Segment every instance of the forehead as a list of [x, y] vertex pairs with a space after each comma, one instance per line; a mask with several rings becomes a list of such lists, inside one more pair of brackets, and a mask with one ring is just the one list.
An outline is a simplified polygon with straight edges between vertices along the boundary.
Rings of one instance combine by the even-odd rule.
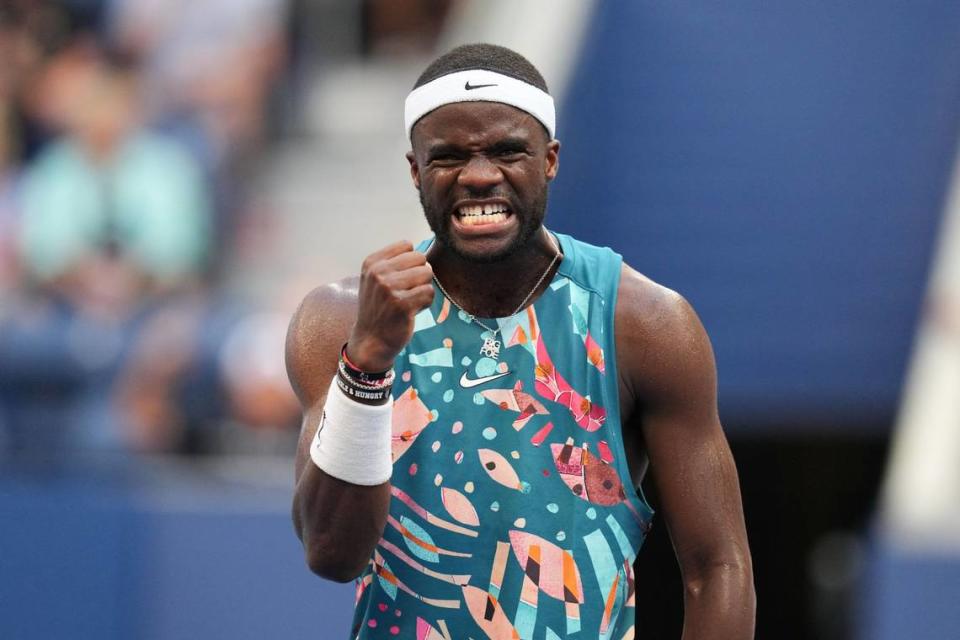
[[487, 143], [505, 137], [530, 139], [532, 141], [546, 139], [547, 135], [539, 121], [527, 112], [506, 104], [493, 102], [462, 102], [444, 105], [425, 115], [413, 128], [413, 147], [440, 143], [469, 145]]

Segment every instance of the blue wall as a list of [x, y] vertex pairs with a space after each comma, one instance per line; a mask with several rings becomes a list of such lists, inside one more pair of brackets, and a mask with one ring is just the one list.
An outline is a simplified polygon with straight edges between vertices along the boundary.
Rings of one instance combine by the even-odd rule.
[[950, 0], [911, 2], [876, 1], [771, 3], [758, 0], [716, 3], [608, 0], [599, 3], [566, 103], [560, 109], [561, 171], [551, 194], [550, 225], [585, 239], [617, 248], [632, 266], [685, 295], [696, 306], [714, 342], [720, 374], [721, 409], [729, 428], [748, 425], [884, 424], [895, 410], [921, 301], [960, 123], [960, 3]]
[[960, 608], [957, 604], [960, 593], [960, 555], [954, 551], [924, 551], [915, 541], [904, 544], [891, 535], [881, 533], [876, 534], [871, 551], [869, 570], [863, 582], [860, 640], [897, 640], [908, 638], [919, 640], [938, 640], [957, 637], [960, 629]]
[[56, 469], [23, 476], [0, 475], [0, 636], [6, 640], [108, 640], [190, 638], [220, 638], [260, 640], [264, 638], [347, 638], [352, 617], [353, 587], [326, 582], [309, 573], [290, 523], [290, 488], [259, 489], [254, 479], [262, 470], [247, 468], [245, 482], [231, 482], [181, 463], [177, 466], [119, 471], [115, 468], [72, 472]]

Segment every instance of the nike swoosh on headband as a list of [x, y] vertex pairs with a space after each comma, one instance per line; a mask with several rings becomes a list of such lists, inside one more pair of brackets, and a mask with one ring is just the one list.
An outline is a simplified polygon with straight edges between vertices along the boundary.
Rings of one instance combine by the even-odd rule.
[[460, 379], [460, 385], [464, 388], [470, 388], [478, 386], [504, 376], [509, 375], [510, 371], [500, 373], [473, 379], [469, 378], [465, 370]]
[[498, 86], [498, 84], [487, 84], [471, 85], [469, 80], [467, 80], [464, 86], [464, 90], [471, 90], [488, 87]]
[[414, 126], [421, 118], [438, 108], [451, 103], [484, 101], [506, 104], [526, 112], [542, 123], [552, 139], [556, 135], [556, 112], [553, 98], [544, 90], [524, 81], [499, 73], [481, 69], [469, 69], [440, 76], [412, 90], [404, 101], [404, 129], [409, 140]]

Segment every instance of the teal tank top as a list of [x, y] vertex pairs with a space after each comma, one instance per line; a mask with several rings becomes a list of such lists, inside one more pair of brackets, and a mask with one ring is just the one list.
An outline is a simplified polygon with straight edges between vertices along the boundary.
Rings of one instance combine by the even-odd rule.
[[433, 304], [416, 316], [413, 338], [396, 360], [392, 436], [392, 500], [384, 533], [357, 585], [353, 637], [365, 639], [398, 638], [421, 640], [598, 638], [620, 640], [634, 637], [634, 560], [651, 522], [652, 510], [632, 486], [622, 446], [614, 333], [614, 316], [622, 259], [615, 253], [557, 233], [564, 256], [549, 286], [532, 305], [511, 317], [479, 320], [497, 332], [486, 330], [437, 291]]

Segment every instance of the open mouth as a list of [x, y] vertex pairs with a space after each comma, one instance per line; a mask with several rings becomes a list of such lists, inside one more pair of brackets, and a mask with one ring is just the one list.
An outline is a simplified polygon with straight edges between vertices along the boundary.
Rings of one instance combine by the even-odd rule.
[[512, 214], [507, 205], [502, 203], [493, 203], [491, 204], [465, 205], [460, 207], [457, 211], [456, 215], [462, 225], [467, 226], [474, 226], [498, 224], [506, 221]]

